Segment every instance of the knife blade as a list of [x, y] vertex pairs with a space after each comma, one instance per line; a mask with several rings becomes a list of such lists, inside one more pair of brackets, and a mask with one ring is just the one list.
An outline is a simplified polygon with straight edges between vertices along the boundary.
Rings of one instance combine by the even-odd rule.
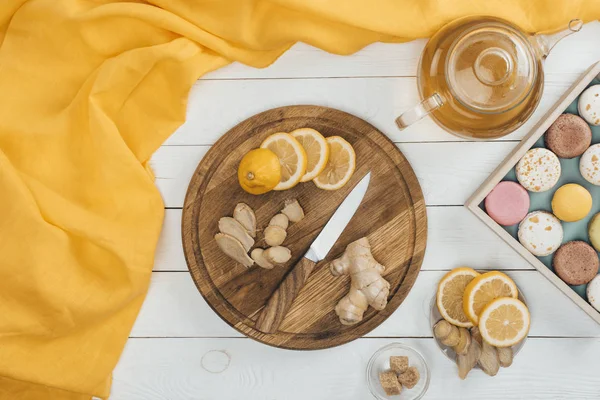
[[255, 328], [264, 333], [271, 333], [276, 332], [290, 308], [295, 298], [304, 285], [308, 277], [317, 263], [325, 258], [352, 218], [359, 207], [368, 189], [371, 174], [369, 171], [344, 199], [316, 238], [311, 244], [308, 251], [286, 276], [278, 288], [269, 299], [256, 321]]

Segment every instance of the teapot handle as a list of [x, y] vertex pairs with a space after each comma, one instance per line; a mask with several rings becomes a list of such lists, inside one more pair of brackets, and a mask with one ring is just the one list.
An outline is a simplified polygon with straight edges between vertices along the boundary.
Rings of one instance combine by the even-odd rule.
[[396, 123], [400, 130], [403, 130], [414, 123], [420, 120], [427, 115], [433, 111], [441, 107], [444, 103], [443, 99], [438, 93], [434, 93], [434, 94], [424, 100], [416, 106], [408, 110], [403, 113], [396, 119]]
[[572, 34], [580, 31], [583, 25], [583, 21], [579, 19], [572, 19], [569, 23], [567, 29], [553, 34], [538, 34], [533, 36], [534, 42], [542, 58], [545, 59], [549, 54], [553, 48], [559, 41], [568, 36]]

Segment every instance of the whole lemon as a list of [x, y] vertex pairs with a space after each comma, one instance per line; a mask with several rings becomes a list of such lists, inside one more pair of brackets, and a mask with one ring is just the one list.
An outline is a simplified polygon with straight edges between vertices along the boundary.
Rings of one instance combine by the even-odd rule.
[[279, 160], [276, 154], [269, 149], [259, 148], [250, 151], [243, 156], [238, 168], [238, 179], [241, 187], [247, 192], [256, 195], [262, 194], [272, 190], [280, 182], [281, 176], [281, 168]]

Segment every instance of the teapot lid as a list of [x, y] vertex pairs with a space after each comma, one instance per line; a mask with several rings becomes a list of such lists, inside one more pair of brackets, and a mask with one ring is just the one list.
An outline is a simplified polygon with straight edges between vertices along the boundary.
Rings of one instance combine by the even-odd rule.
[[481, 113], [499, 113], [507, 111], [516, 106], [526, 99], [534, 85], [537, 77], [537, 64], [533, 47], [527, 39], [521, 32], [509, 25], [496, 22], [485, 22], [474, 26], [461, 34], [452, 44], [446, 60], [447, 82], [453, 96], [466, 107]]

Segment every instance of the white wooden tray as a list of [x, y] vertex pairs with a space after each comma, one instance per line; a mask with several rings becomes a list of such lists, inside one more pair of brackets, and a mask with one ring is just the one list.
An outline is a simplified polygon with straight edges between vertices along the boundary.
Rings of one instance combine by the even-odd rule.
[[538, 123], [533, 128], [530, 133], [525, 136], [520, 143], [504, 160], [466, 202], [465, 206], [514, 249], [559, 289], [582, 309], [593, 319], [600, 324], [600, 313], [596, 310], [535, 256], [526, 249], [508, 232], [487, 215], [487, 213], [479, 206], [489, 193], [507, 174], [523, 156], [540, 138], [550, 126], [595, 78], [600, 78], [600, 61], [590, 67], [569, 89]]

